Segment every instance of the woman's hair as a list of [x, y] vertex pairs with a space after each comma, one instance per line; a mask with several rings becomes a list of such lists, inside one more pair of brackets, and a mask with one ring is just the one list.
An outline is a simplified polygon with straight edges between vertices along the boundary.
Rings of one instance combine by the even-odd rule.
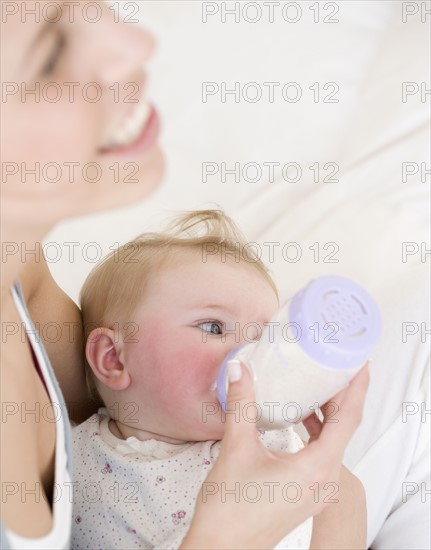
[[[203, 263], [209, 257], [220, 256], [222, 261], [233, 260], [237, 262], [247, 262], [264, 276], [278, 297], [277, 289], [266, 267], [253, 250], [231, 218], [219, 209], [181, 212], [170, 221], [164, 230], [157, 232], [144, 233], [110, 253], [91, 271], [83, 285], [80, 295], [85, 345], [92, 330], [103, 327], [122, 331], [133, 318], [135, 311], [142, 303], [148, 282], [152, 276], [165, 265], [178, 265], [185, 261], [184, 252], [191, 251], [200, 254]], [[93, 399], [101, 401], [95, 382], [95, 378], [87, 361], [85, 360], [87, 386]]]

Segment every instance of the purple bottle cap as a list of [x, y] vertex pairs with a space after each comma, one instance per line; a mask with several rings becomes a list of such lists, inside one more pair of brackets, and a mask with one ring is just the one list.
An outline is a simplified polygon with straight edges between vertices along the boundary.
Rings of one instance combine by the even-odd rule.
[[[288, 345], [298, 345], [315, 361], [326, 366], [339, 369], [355, 368], [364, 365], [380, 337], [381, 329], [381, 318], [377, 304], [364, 288], [349, 279], [338, 276], [323, 276], [312, 281], [291, 300], [285, 322], [295, 325], [298, 341]], [[218, 399], [225, 412], [227, 401], [227, 363], [247, 344], [242, 344], [229, 352], [224, 359], [218, 373], [217, 382], [217, 391]], [[277, 318], [280, 322], [280, 310]]]
[[298, 327], [298, 343], [305, 352], [318, 363], [334, 368], [345, 369], [357, 367], [365, 363], [370, 356], [372, 350], [378, 341], [381, 333], [381, 317], [377, 304], [364, 288], [349, 279], [338, 276], [322, 276], [310, 282], [307, 286], [294, 296], [289, 307], [289, 323], [296, 323]]

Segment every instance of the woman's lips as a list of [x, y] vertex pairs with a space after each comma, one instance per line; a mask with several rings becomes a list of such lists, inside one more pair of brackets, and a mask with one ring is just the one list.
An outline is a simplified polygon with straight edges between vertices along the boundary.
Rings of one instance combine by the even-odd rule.
[[126, 156], [131, 156], [140, 155], [152, 149], [156, 145], [160, 131], [160, 119], [157, 110], [152, 106], [150, 106], [150, 113], [141, 131], [134, 140], [124, 145], [115, 144], [101, 149], [101, 153], [105, 155]]

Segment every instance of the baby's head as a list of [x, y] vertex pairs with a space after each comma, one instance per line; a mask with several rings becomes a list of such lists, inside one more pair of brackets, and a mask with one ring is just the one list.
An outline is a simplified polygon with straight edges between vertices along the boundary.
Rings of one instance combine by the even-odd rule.
[[92, 392], [99, 395], [118, 425], [126, 427], [141, 439], [153, 438], [168, 441], [196, 441], [222, 438], [224, 425], [220, 413], [205, 417], [203, 411], [208, 409], [208, 404], [218, 405], [216, 393], [211, 387], [215, 381], [220, 364], [228, 352], [239, 345], [257, 338], [278, 307], [277, 290], [267, 270], [229, 217], [218, 209], [186, 213], [175, 219], [164, 232], [144, 234], [110, 254], [91, 272], [81, 291], [81, 304], [86, 343], [87, 379]]

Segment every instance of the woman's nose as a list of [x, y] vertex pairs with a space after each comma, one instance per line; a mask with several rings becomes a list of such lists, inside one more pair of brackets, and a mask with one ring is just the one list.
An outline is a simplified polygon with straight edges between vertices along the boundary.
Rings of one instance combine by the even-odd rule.
[[114, 21], [108, 7], [106, 7], [105, 19], [106, 25], [98, 25], [98, 29], [101, 34], [100, 38], [101, 40], [100, 57], [98, 67], [98, 74], [101, 84], [105, 84], [109, 87], [114, 82], [124, 82], [133, 77], [136, 79], [136, 75], [143, 71], [143, 65], [150, 59], [154, 52], [156, 43], [155, 39], [151, 33], [137, 23], [118, 21]]

